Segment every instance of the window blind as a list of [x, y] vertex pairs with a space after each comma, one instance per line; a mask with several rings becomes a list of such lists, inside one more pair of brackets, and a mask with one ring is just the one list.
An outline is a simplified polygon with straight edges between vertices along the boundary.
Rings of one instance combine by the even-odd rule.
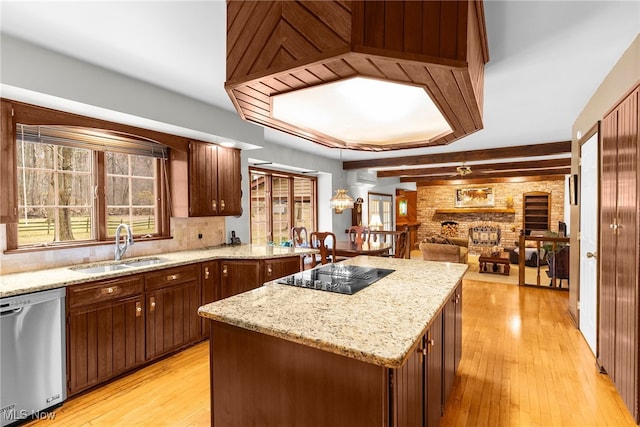
[[114, 131], [108, 131], [99, 129], [79, 127], [50, 125], [31, 125], [17, 124], [17, 139], [30, 142], [74, 147], [88, 149], [96, 151], [104, 151], [147, 156], [164, 159], [168, 158], [169, 147], [150, 139]]

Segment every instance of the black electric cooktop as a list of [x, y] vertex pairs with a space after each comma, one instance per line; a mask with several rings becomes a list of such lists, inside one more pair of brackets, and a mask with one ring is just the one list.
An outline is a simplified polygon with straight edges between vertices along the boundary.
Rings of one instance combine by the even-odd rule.
[[366, 287], [396, 270], [336, 264], [329, 264], [318, 268], [305, 271], [278, 279], [277, 283], [288, 285], [351, 295]]

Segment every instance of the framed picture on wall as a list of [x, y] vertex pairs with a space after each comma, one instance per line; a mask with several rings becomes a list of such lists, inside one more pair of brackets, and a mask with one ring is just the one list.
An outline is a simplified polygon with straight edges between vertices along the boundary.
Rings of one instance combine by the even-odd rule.
[[493, 187], [475, 187], [473, 188], [462, 188], [456, 189], [455, 202], [455, 207], [458, 208], [481, 207], [492, 207], [495, 205]]
[[578, 203], [578, 196], [577, 192], [578, 186], [578, 176], [575, 174], [573, 174], [569, 176], [568, 185], [569, 203], [572, 205], [577, 205]]

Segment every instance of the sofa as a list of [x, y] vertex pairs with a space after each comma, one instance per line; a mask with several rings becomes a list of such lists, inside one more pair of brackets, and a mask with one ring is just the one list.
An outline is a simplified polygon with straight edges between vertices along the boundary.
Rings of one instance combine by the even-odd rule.
[[468, 239], [463, 238], [447, 237], [437, 235], [423, 239], [419, 244], [419, 248], [422, 253], [423, 260], [461, 263], [466, 264], [468, 259]]

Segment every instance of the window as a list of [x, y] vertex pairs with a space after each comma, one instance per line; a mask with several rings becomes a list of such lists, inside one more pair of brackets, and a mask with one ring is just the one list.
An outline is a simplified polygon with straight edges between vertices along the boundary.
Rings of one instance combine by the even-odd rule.
[[108, 240], [113, 238], [117, 226], [121, 223], [131, 224], [135, 236], [156, 236], [167, 235], [162, 225], [167, 217], [164, 206], [164, 160], [169, 152], [165, 147], [152, 141], [117, 133], [65, 126], [36, 126], [17, 124], [16, 151], [18, 179], [18, 204], [17, 247], [44, 246]]
[[269, 171], [261, 169], [249, 168], [251, 189], [250, 206], [250, 218], [251, 242], [255, 244], [264, 244], [268, 242], [279, 244], [290, 240], [290, 231], [292, 227], [305, 227], [310, 232], [316, 229], [317, 207], [316, 199], [317, 178], [281, 172]]

